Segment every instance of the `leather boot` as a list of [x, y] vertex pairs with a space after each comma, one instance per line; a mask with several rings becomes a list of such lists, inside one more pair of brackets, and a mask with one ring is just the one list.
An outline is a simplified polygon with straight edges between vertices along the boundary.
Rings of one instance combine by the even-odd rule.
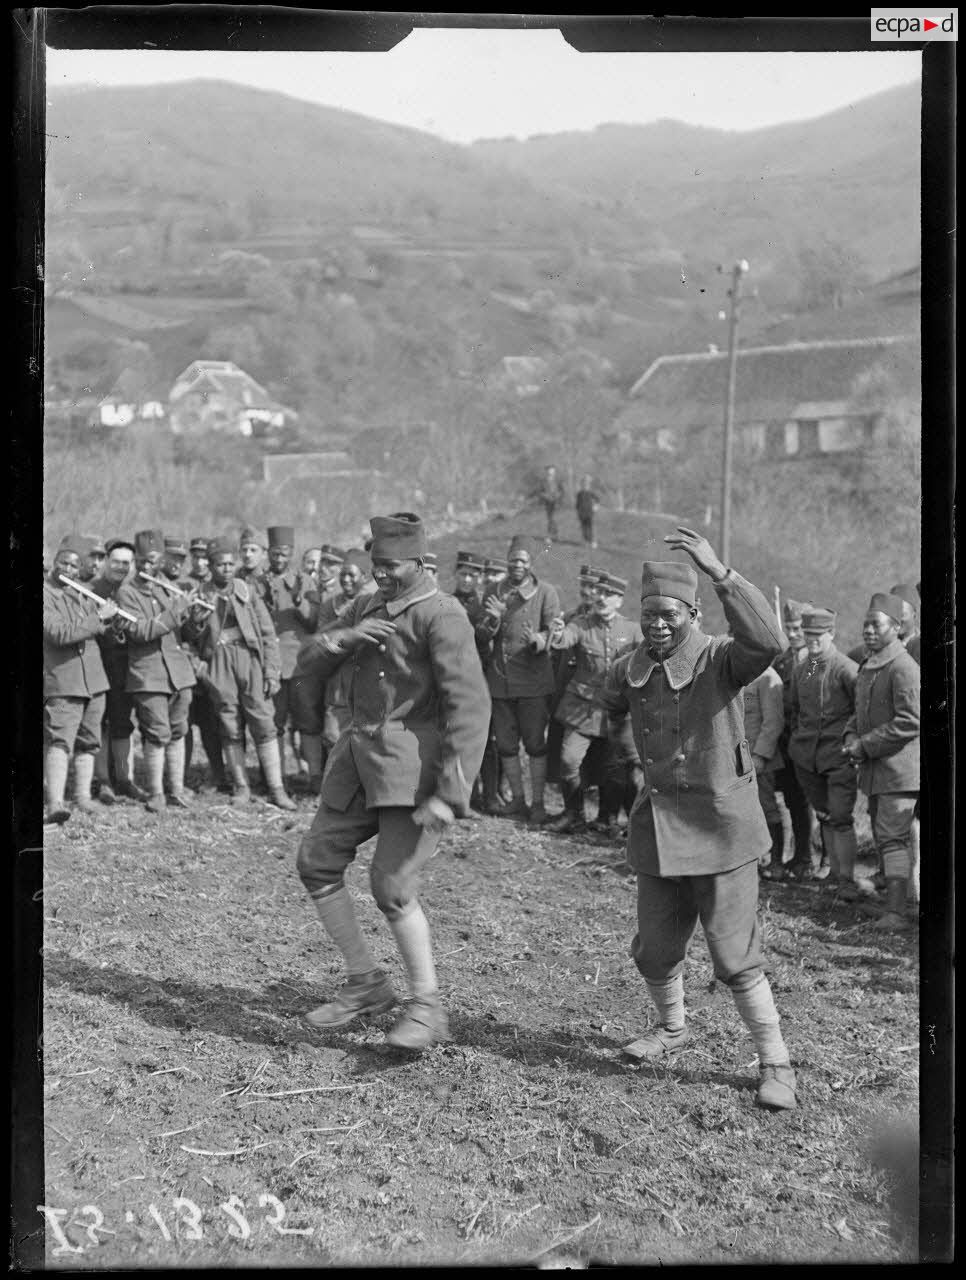
[[887, 879], [885, 911], [870, 927], [878, 932], [906, 932], [909, 928], [909, 924], [904, 915], [908, 879], [895, 877]]
[[497, 810], [498, 816], [519, 817], [526, 818], [528, 813], [525, 797], [523, 783], [522, 767], [519, 756], [501, 757], [501, 763], [505, 774], [510, 786], [512, 797], [509, 803], [503, 805]]
[[283, 782], [279, 737], [260, 743], [256, 748], [268, 788], [270, 802], [277, 807], [286, 810], [293, 810], [297, 807], [285, 790]]
[[854, 828], [829, 830], [832, 839], [837, 861], [837, 894], [840, 899], [847, 902], [856, 901], [860, 896], [860, 891], [854, 879], [854, 870], [857, 853], [857, 844]]
[[529, 819], [530, 824], [539, 825], [544, 823], [549, 819], [543, 803], [547, 772], [547, 756], [535, 757], [530, 756], [529, 763], [532, 796], [530, 808]]
[[133, 740], [129, 738], [111, 739], [110, 748], [115, 780], [115, 791], [117, 795], [132, 799], [143, 803], [147, 797], [145, 792], [133, 782]]
[[561, 780], [561, 787], [565, 808], [563, 814], [547, 823], [545, 829], [558, 833], [571, 833], [584, 826], [584, 797], [583, 788], [578, 784], [571, 781]]
[[783, 864], [784, 840], [784, 829], [782, 823], [768, 823], [768, 829], [772, 839], [771, 858], [769, 865], [761, 870], [761, 875], [763, 879], [775, 882], [782, 880], [785, 874]]
[[[97, 799], [104, 805], [113, 805], [116, 801], [116, 794], [112, 784], [110, 772], [110, 743], [107, 736], [103, 736], [95, 758], [94, 773], [94, 781]], [[102, 736], [104, 732], [104, 726], [102, 726]]]

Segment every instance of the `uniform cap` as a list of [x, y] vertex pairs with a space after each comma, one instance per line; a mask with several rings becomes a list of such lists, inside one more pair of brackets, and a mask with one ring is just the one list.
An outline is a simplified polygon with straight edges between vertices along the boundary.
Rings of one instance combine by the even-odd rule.
[[624, 594], [628, 585], [628, 580], [605, 571], [600, 571], [597, 581], [598, 587], [606, 587], [610, 592]]
[[89, 554], [92, 540], [87, 536], [76, 533], [72, 533], [64, 536], [58, 548], [58, 553], [66, 551], [77, 555], [83, 558]]
[[267, 530], [268, 547], [271, 549], [286, 546], [291, 549], [295, 544], [295, 535], [293, 527], [283, 526], [271, 526]]
[[107, 554], [120, 547], [130, 549], [133, 553], [136, 549], [134, 543], [125, 537], [119, 536], [108, 538], [105, 544], [105, 549]]
[[189, 552], [193, 553], [198, 552], [207, 553], [209, 543], [209, 539], [203, 536], [194, 536], [189, 543]]
[[164, 546], [165, 552], [171, 555], [186, 556], [188, 552], [188, 548], [184, 539], [176, 537], [164, 537]]
[[320, 549], [321, 555], [321, 560], [330, 563], [342, 563], [346, 554], [345, 551], [330, 544], [322, 544]]
[[84, 535], [90, 544], [89, 549], [89, 553], [93, 553], [103, 555], [107, 555], [106, 547], [104, 541], [100, 536], [88, 535]]
[[484, 571], [493, 570], [506, 572], [508, 567], [506, 559], [498, 557], [487, 557], [484, 561]]
[[210, 559], [214, 559], [216, 556], [226, 554], [236, 555], [238, 551], [238, 545], [234, 539], [227, 535], [221, 535], [208, 541], [206, 549]]
[[814, 608], [812, 602], [801, 602], [788, 598], [782, 603], [782, 614], [784, 622], [788, 623], [795, 622], [800, 622], [806, 612]]
[[917, 589], [907, 584], [898, 584], [890, 587], [890, 594], [896, 596], [912, 605], [915, 609], [920, 598]]
[[364, 573], [368, 573], [370, 567], [369, 562], [369, 557], [363, 549], [359, 548], [350, 548], [344, 555], [342, 563], [343, 568], [353, 566], [360, 568]]
[[515, 553], [524, 552], [531, 556], [532, 552], [532, 540], [525, 535], [519, 534], [514, 534], [509, 545], [507, 555], [507, 560], [512, 559]]
[[834, 629], [837, 614], [833, 611], [812, 606], [803, 612], [802, 619], [803, 631], [808, 632], [822, 633]]
[[156, 552], [163, 555], [165, 549], [164, 538], [161, 530], [144, 530], [135, 533], [134, 538], [135, 554], [141, 556]]
[[242, 546], [248, 544], [255, 544], [259, 546], [265, 546], [266, 541], [265, 537], [259, 530], [252, 526], [244, 526], [241, 531], [238, 541], [238, 546]]
[[438, 569], [438, 558], [436, 553], [427, 552], [422, 556], [424, 567], [434, 570], [434, 571]]
[[903, 611], [902, 607], [904, 598], [894, 593], [875, 593], [871, 598], [867, 612], [879, 612], [887, 615], [897, 622], [901, 622]]
[[387, 516], [374, 516], [369, 521], [372, 532], [370, 555], [374, 559], [404, 560], [422, 558], [426, 551], [425, 531], [421, 520], [416, 514], [409, 512], [397, 512]]
[[483, 568], [483, 558], [475, 553], [470, 551], [457, 551], [456, 566], [457, 573], [461, 570], [475, 571], [480, 572]]
[[697, 594], [697, 574], [690, 564], [679, 561], [645, 561], [642, 565], [641, 599], [651, 596], [662, 596], [676, 599], [694, 608]]

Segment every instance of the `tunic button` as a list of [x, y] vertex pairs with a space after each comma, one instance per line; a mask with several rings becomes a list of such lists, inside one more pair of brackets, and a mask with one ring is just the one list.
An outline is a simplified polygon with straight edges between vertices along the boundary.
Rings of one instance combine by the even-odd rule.
[[378, 651], [381, 652], [385, 652], [386, 648], [385, 644], [379, 644], [378, 647]]
[[644, 727], [643, 730], [644, 735], [648, 735], [652, 732], [651, 731], [648, 727]]
[[381, 671], [378, 674], [379, 678], [384, 678], [385, 674], [385, 672]]
[[673, 757], [673, 763], [684, 763], [685, 759], [684, 755], [679, 753]]
[[649, 758], [647, 758], [645, 762], [648, 766], [653, 765], [653, 759]]
[[658, 788], [652, 786], [651, 789], [652, 794], [659, 794], [658, 789]]

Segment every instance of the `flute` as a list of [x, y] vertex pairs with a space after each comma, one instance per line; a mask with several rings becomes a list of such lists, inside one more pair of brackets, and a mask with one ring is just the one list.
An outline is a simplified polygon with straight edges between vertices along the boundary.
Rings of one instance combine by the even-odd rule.
[[[85, 587], [81, 583], [60, 573], [58, 577], [60, 582], [75, 589], [79, 593], [99, 605], [103, 604], [106, 598]], [[117, 607], [117, 616], [132, 623], [137, 622], [137, 617]]]
[[[190, 594], [169, 581], [154, 576], [142, 570], [138, 575], [142, 579], [159, 586], [173, 595], [179, 597], [185, 597]], [[210, 611], [214, 610], [216, 606], [202, 597], [196, 597], [192, 602]]]

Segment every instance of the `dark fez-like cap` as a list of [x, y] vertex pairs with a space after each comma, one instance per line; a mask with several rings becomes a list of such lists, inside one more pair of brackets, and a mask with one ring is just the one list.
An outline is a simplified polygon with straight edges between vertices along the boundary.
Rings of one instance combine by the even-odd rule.
[[912, 605], [915, 609], [919, 601], [919, 593], [913, 586], [906, 584], [896, 584], [890, 588], [890, 594], [896, 596]]
[[901, 622], [903, 611], [903, 598], [896, 594], [880, 592], [872, 595], [867, 612], [880, 612], [887, 615], [897, 622]]
[[136, 549], [133, 541], [123, 536], [116, 536], [108, 539], [105, 544], [106, 553], [109, 554], [118, 548], [126, 548], [134, 552]]
[[521, 534], [514, 534], [509, 545], [507, 555], [508, 562], [513, 557], [515, 553], [524, 552], [532, 556], [532, 540], [528, 536]]
[[295, 535], [293, 527], [283, 526], [272, 526], [267, 529], [268, 549], [275, 549], [283, 547], [293, 548], [295, 544]]
[[474, 552], [463, 550], [457, 551], [456, 566], [457, 573], [461, 570], [480, 572], [483, 568], [483, 558]]
[[834, 611], [822, 608], [811, 607], [803, 613], [802, 624], [804, 632], [813, 632], [820, 633], [834, 629], [837, 615]]
[[597, 586], [607, 588], [609, 592], [625, 594], [628, 584], [628, 580], [605, 571], [600, 571], [597, 580]]
[[192, 553], [198, 552], [203, 553], [207, 553], [210, 539], [199, 535], [191, 538], [189, 545], [189, 551]]
[[217, 555], [230, 554], [234, 557], [238, 551], [238, 544], [235, 539], [228, 535], [220, 535], [209, 540], [207, 544], [207, 550], [209, 558], [213, 560]]
[[247, 525], [242, 528], [238, 541], [238, 545], [255, 544], [263, 547], [266, 543], [265, 537], [259, 530], [252, 526]]
[[341, 564], [345, 557], [345, 551], [330, 544], [322, 544], [320, 549], [322, 561], [335, 564]]
[[163, 555], [165, 548], [163, 533], [159, 530], [144, 530], [135, 533], [134, 537], [135, 551], [138, 556], [146, 555], [155, 552]]
[[164, 549], [167, 554], [184, 557], [188, 554], [188, 548], [186, 542], [183, 538], [175, 537], [164, 537]]
[[506, 558], [496, 557], [486, 557], [484, 564], [484, 571], [491, 570], [506, 572], [508, 567]]
[[374, 516], [369, 521], [372, 534], [370, 554], [373, 559], [405, 560], [424, 557], [426, 550], [426, 539], [423, 524], [416, 514], [409, 512], [397, 512], [387, 516]]
[[346, 567], [354, 566], [360, 568], [364, 573], [368, 573], [370, 568], [370, 559], [368, 554], [363, 548], [350, 548], [344, 555], [341, 566]]
[[58, 552], [70, 552], [84, 558], [89, 554], [91, 547], [91, 539], [84, 535], [77, 533], [70, 533], [63, 537], [58, 548]]
[[782, 605], [782, 613], [783, 619], [786, 623], [797, 622], [801, 622], [806, 612], [814, 608], [812, 602], [800, 602], [787, 597]]
[[642, 567], [641, 599], [651, 596], [659, 596], [670, 597], [681, 601], [690, 607], [694, 607], [697, 593], [697, 574], [690, 564], [680, 561], [644, 561]]

